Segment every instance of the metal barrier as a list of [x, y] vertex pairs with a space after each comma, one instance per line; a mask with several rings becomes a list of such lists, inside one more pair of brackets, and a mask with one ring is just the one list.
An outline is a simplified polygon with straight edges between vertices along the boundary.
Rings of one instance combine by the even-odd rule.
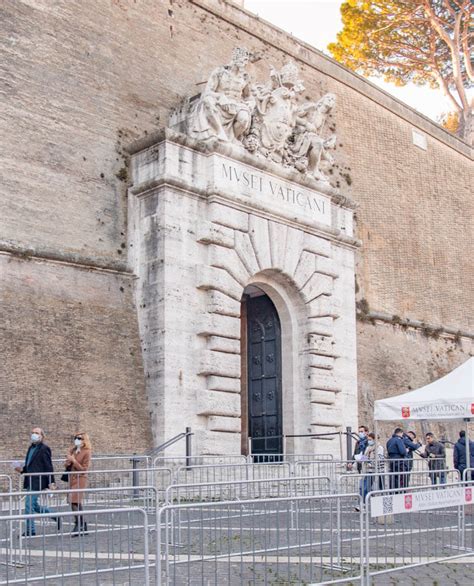
[[239, 480], [227, 482], [222, 482], [187, 484], [178, 484], [170, 485], [166, 491], [165, 500], [167, 504], [191, 502], [200, 502], [242, 500], [265, 498], [274, 498], [296, 496], [309, 496], [325, 494], [329, 494], [331, 490], [331, 483], [329, 478], [325, 477], [290, 477], [286, 478], [247, 480]]
[[223, 456], [213, 455], [193, 456], [189, 459], [176, 457], [170, 457], [159, 455], [153, 458], [152, 465], [154, 467], [168, 467], [174, 469], [191, 466], [204, 465], [240, 464], [245, 463], [248, 461], [246, 456], [242, 455], [235, 455]]
[[0, 474], [0, 494], [6, 492], [12, 492], [13, 488], [13, 482], [11, 476], [10, 476], [6, 474]]
[[[349, 472], [364, 473], [368, 468], [368, 463], [351, 460], [327, 460], [313, 459], [311, 460], [300, 460], [295, 462], [294, 467], [294, 474], [300, 476], [304, 475], [317, 476], [328, 476], [334, 480], [340, 475]], [[427, 459], [415, 458], [413, 460], [403, 459], [381, 459], [376, 462], [372, 460], [371, 465], [373, 466], [377, 465], [378, 470], [383, 470], [385, 474], [395, 470], [402, 472], [423, 472], [437, 474], [439, 470], [430, 471]], [[406, 466], [411, 464], [411, 468], [407, 470]]]
[[362, 516], [355, 512], [355, 507], [360, 504], [360, 497], [355, 494], [236, 501], [166, 506], [159, 511], [157, 522], [157, 584], [227, 584], [238, 585], [274, 583], [279, 584], [333, 584], [360, 579], [362, 555]]
[[[116, 584], [118, 580], [131, 584], [150, 584], [149, 530], [146, 512], [139, 508], [81, 511], [81, 521], [79, 529], [71, 538], [70, 534], [74, 513], [56, 513], [55, 518], [60, 520], [61, 528], [57, 528], [57, 520], [53, 524], [49, 515], [16, 515], [0, 517], [0, 564], [3, 569], [0, 578], [0, 584], [10, 584], [39, 582], [50, 584], [57, 580], [62, 584], [78, 584], [102, 583], [109, 578]], [[34, 522], [37, 536], [25, 538], [19, 543], [17, 537], [23, 531], [26, 524]]]
[[[391, 472], [377, 473], [373, 472], [364, 474], [349, 473], [341, 474], [338, 478], [336, 491], [342, 494], [355, 492], [359, 491], [361, 494], [366, 495], [374, 490], [382, 490], [389, 489], [395, 485], [398, 488], [408, 488], [422, 486], [433, 486], [431, 475], [427, 470], [422, 472]], [[452, 469], [439, 470], [439, 475], [443, 474], [444, 482], [442, 484], [458, 482], [461, 480], [458, 470]]]
[[246, 464], [231, 465], [227, 464], [219, 465], [206, 465], [186, 467], [182, 466], [177, 469], [175, 476], [175, 482], [181, 484], [189, 484], [232, 481], [241, 480], [272, 479], [272, 478], [287, 477], [291, 476], [291, 468], [289, 463], [267, 464]]
[[393, 490], [372, 492], [367, 496], [364, 528], [365, 538], [365, 584], [369, 586], [373, 577], [409, 568], [474, 555], [474, 535], [472, 519], [466, 524], [466, 508], [472, 505], [474, 498], [474, 483], [459, 483], [459, 482], [436, 487], [415, 487], [408, 490]]
[[[172, 483], [172, 470], [169, 468], [145, 468], [141, 469], [133, 468], [128, 469], [108, 470], [89, 470], [84, 472], [74, 471], [67, 472], [63, 471], [60, 473], [72, 477], [78, 477], [82, 475], [86, 475], [88, 479], [88, 487], [94, 488], [126, 486], [126, 487], [151, 485], [164, 492], [168, 485]], [[19, 478], [19, 489], [23, 484], [25, 479], [32, 477], [47, 476], [51, 476], [51, 473], [34, 473], [30, 474], [22, 474]], [[55, 478], [58, 484], [63, 481], [59, 480], [60, 474], [55, 472]]]
[[54, 515], [58, 512], [64, 512], [70, 509], [70, 501], [72, 496], [81, 501], [83, 508], [89, 510], [111, 508], [139, 508], [154, 514], [159, 504], [158, 493], [155, 487], [149, 486], [137, 487], [91, 488], [81, 489], [58, 489], [47, 491], [26, 491], [6, 493], [0, 493], [0, 515], [21, 515], [24, 511], [26, 499], [36, 496], [39, 507], [50, 509], [50, 515]]
[[299, 461], [334, 461], [334, 457], [330, 454], [249, 454], [247, 457], [247, 463], [276, 463], [287, 462], [293, 464]]
[[[129, 469], [135, 466], [142, 468], [150, 467], [152, 464], [152, 459], [150, 456], [138, 454], [126, 454], [112, 455], [98, 454], [91, 457], [90, 470], [110, 470]], [[14, 466], [19, 463], [23, 466], [24, 462], [24, 456], [16, 459], [0, 460], [0, 474], [4, 473], [9, 474]], [[55, 469], [60, 470], [64, 469], [65, 458], [53, 458], [52, 462]]]
[[474, 481], [474, 468], [465, 468], [467, 469], [463, 470], [462, 477], [463, 481]]

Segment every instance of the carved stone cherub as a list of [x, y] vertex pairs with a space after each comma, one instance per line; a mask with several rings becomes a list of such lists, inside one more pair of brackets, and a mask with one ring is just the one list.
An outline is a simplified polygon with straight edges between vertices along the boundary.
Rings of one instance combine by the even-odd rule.
[[236, 48], [233, 52], [230, 64], [216, 68], [211, 74], [204, 90], [191, 116], [189, 124], [189, 132], [192, 137], [202, 140], [216, 138], [228, 142], [240, 142], [242, 138], [250, 128], [252, 111], [255, 105], [250, 88], [250, 78], [245, 69], [249, 61], [250, 53], [244, 48]]
[[330, 165], [334, 164], [334, 159], [328, 151], [334, 148], [336, 143], [336, 135], [332, 135], [327, 138], [323, 138], [323, 133], [327, 118], [336, 101], [335, 94], [328, 93], [317, 102], [310, 102], [301, 106], [297, 113], [294, 133], [289, 144], [288, 156], [292, 163], [299, 171], [308, 173], [316, 179], [328, 182], [329, 180], [321, 169], [324, 163]]

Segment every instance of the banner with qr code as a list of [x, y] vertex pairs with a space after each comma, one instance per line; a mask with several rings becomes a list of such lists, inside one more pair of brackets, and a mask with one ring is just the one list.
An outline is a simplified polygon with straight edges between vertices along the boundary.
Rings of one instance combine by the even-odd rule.
[[371, 517], [376, 517], [393, 514], [416, 512], [422, 511], [469, 504], [474, 503], [474, 486], [448, 487], [444, 488], [438, 485], [437, 487], [418, 491], [370, 497], [370, 513]]

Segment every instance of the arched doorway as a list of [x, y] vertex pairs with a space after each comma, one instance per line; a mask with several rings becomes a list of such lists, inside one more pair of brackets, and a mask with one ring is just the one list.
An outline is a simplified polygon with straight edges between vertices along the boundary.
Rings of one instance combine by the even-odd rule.
[[242, 412], [247, 414], [242, 420], [245, 427], [243, 435], [251, 439], [251, 454], [283, 454], [282, 379], [281, 327], [277, 310], [269, 296], [256, 286], [250, 285], [245, 290], [242, 302], [242, 323], [244, 332], [242, 348], [242, 355], [244, 367], [242, 384], [243, 396]]

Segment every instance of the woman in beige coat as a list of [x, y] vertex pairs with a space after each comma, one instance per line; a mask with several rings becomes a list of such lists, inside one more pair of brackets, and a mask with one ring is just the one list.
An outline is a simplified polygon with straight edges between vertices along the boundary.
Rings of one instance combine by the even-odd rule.
[[[85, 489], [88, 485], [88, 477], [87, 472], [89, 468], [91, 460], [91, 443], [87, 433], [77, 433], [74, 437], [74, 445], [69, 449], [65, 463], [66, 469], [70, 471], [69, 476], [69, 489]], [[83, 511], [82, 504], [84, 493], [80, 492], [73, 492], [69, 494], [69, 501], [73, 511]], [[87, 524], [84, 520], [83, 515], [75, 515], [75, 524], [71, 535], [75, 537], [82, 533], [87, 533]], [[78, 474], [74, 474], [75, 470]]]

